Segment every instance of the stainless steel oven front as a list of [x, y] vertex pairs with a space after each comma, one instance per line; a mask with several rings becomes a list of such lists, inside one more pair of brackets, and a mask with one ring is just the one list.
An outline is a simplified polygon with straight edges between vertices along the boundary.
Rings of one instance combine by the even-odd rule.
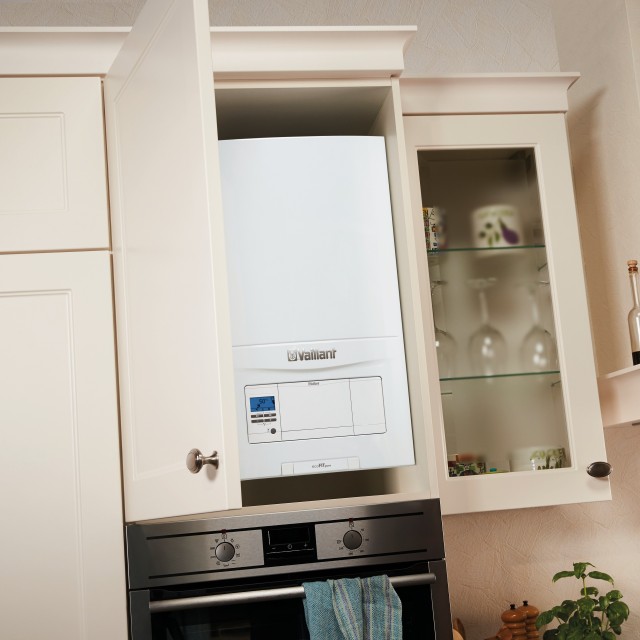
[[131, 633], [132, 640], [201, 640], [213, 638], [235, 640], [303, 640], [310, 638], [303, 610], [304, 582], [387, 574], [402, 603], [403, 640], [451, 640], [452, 635], [440, 507], [436, 499], [392, 503], [213, 518], [156, 524], [131, 524], [126, 529]]

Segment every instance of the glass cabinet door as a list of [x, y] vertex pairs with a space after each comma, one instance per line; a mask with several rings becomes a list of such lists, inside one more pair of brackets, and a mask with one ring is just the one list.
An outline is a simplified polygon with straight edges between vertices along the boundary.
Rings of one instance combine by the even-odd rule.
[[[539, 116], [411, 116], [405, 118], [413, 196], [412, 207], [424, 234], [418, 234], [423, 245], [425, 280], [422, 287], [425, 313], [431, 316], [430, 392], [441, 423], [439, 431], [439, 484], [444, 513], [604, 499], [608, 498], [608, 482], [589, 477], [585, 468], [593, 461], [605, 459], [575, 214], [565, 143], [563, 115]], [[589, 416], [583, 418], [585, 403]]]
[[538, 189], [535, 154], [532, 148], [495, 148], [490, 149], [418, 150], [424, 225], [438, 367], [441, 391], [449, 475], [453, 476], [559, 468], [571, 464], [556, 344], [556, 334]]

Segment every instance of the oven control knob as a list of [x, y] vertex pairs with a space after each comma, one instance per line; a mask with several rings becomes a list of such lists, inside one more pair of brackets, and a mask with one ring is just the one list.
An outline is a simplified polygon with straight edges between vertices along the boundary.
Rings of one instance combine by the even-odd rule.
[[228, 562], [234, 558], [235, 554], [235, 548], [231, 543], [227, 542], [222, 542], [216, 546], [215, 550], [215, 554], [217, 559], [222, 562]]
[[354, 530], [350, 530], [343, 536], [343, 543], [346, 548], [350, 550], [354, 550], [360, 547], [362, 543], [362, 537], [360, 533]]

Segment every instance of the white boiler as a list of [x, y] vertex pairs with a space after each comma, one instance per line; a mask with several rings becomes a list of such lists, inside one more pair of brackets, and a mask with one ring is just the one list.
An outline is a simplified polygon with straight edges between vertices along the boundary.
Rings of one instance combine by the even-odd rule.
[[220, 142], [220, 154], [238, 422], [241, 477], [245, 479], [387, 467], [414, 464], [414, 457], [384, 137], [343, 136], [228, 140]]

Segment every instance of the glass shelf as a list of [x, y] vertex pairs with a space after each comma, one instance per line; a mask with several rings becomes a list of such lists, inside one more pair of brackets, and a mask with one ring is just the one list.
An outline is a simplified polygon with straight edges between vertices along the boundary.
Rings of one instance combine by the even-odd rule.
[[510, 470], [502, 470], [488, 471], [477, 474], [454, 476], [448, 476], [446, 481], [459, 482], [475, 482], [479, 478], [496, 478], [506, 474], [511, 475], [515, 473], [520, 474], [526, 473], [530, 474], [567, 473], [573, 471], [570, 465], [565, 464], [564, 466], [560, 467], [541, 470], [526, 469]]
[[505, 247], [465, 247], [427, 250], [427, 255], [430, 257], [434, 257], [445, 254], [460, 252], [493, 252], [497, 253], [504, 252], [512, 252], [516, 250], [546, 249], [545, 244], [530, 244], [528, 245], [517, 245]]
[[561, 374], [559, 370], [551, 370], [547, 371], [523, 372], [517, 372], [504, 374], [488, 375], [479, 375], [459, 376], [440, 378], [440, 382], [449, 382], [473, 380], [483, 380], [502, 379], [517, 378], [538, 376], [557, 375]]

